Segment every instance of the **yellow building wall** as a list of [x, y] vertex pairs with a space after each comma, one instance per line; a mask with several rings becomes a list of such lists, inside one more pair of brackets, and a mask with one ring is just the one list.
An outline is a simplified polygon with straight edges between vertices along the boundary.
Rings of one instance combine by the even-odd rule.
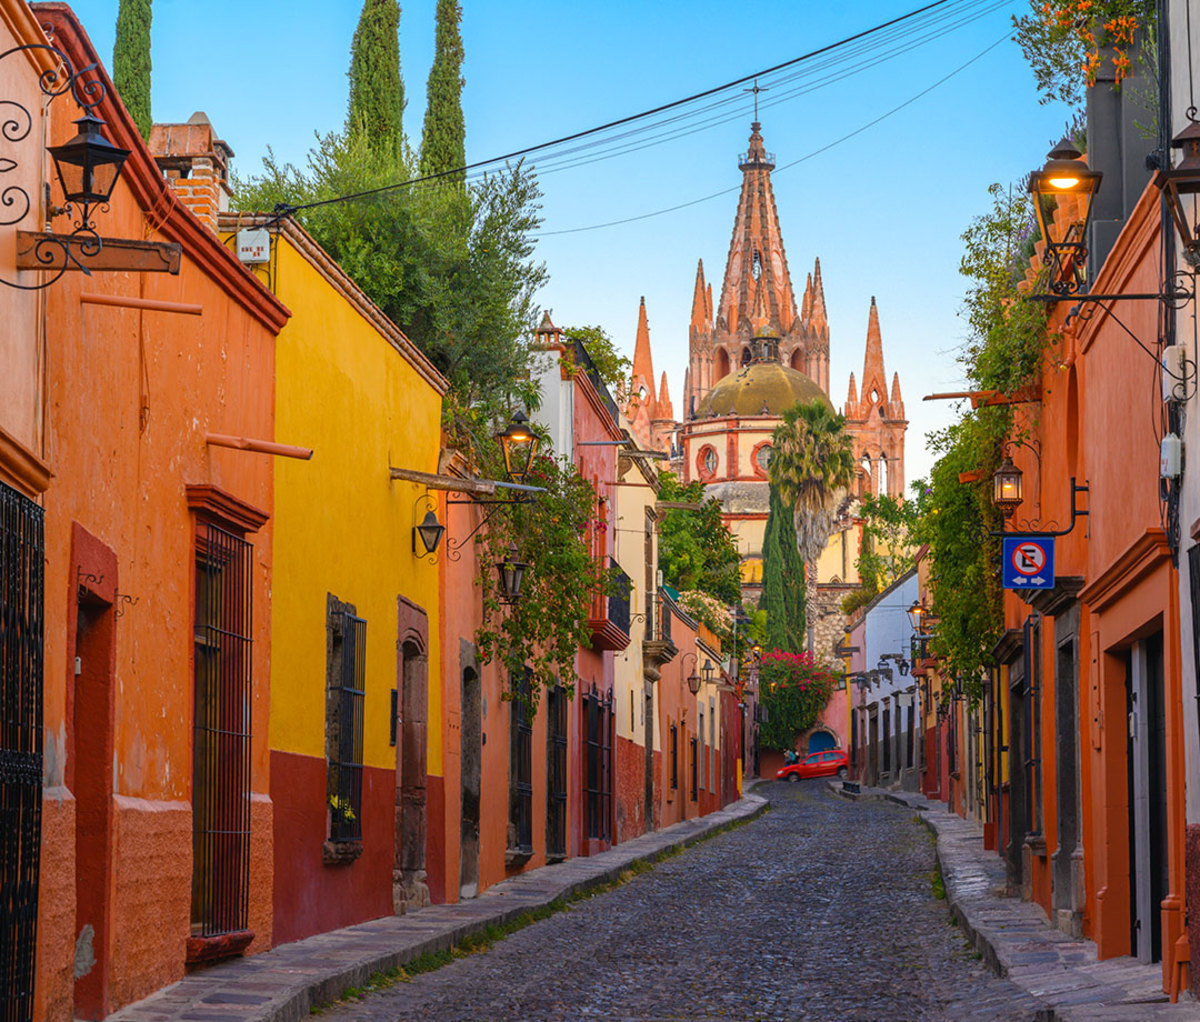
[[397, 596], [401, 594], [425, 610], [429, 618], [427, 768], [432, 775], [443, 773], [442, 729], [432, 724], [441, 718], [438, 567], [412, 553], [413, 506], [426, 487], [389, 479], [389, 465], [435, 473], [440, 445], [441, 397], [401, 353], [284, 237], [279, 244], [276, 292], [293, 313], [277, 344], [276, 437], [279, 442], [314, 448], [312, 460], [275, 459], [275, 533], [272, 629], [271, 749], [317, 757], [325, 756], [327, 593], [354, 606], [367, 625], [364, 765], [394, 768], [396, 751], [389, 745], [391, 689], [398, 688]]

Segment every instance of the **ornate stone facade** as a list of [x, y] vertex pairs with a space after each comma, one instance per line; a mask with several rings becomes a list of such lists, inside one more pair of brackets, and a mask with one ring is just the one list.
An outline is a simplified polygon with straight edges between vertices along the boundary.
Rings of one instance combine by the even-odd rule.
[[[798, 401], [829, 397], [830, 332], [819, 257], [815, 259], [798, 308], [770, 179], [776, 156], [766, 151], [757, 120], [746, 151], [738, 158], [743, 180], [718, 305], [698, 263], [688, 335], [689, 361], [683, 384], [683, 417], [675, 420], [664, 372], [656, 388], [645, 299], [639, 309], [632, 384], [625, 408], [639, 443], [672, 454], [672, 466], [685, 481], [703, 480], [708, 494], [719, 499], [742, 555], [743, 593], [756, 599], [761, 581], [761, 554], [768, 504], [767, 466], [773, 433], [784, 411]], [[886, 379], [878, 309], [873, 296], [869, 310], [861, 388], [852, 373], [844, 413], [860, 469], [855, 494], [885, 493], [899, 498], [905, 492], [904, 441], [906, 424], [898, 374]], [[860, 532], [852, 516], [846, 516], [816, 565], [818, 584], [810, 599], [809, 637], [815, 651], [825, 658], [843, 631], [839, 600], [859, 582], [855, 568]]]

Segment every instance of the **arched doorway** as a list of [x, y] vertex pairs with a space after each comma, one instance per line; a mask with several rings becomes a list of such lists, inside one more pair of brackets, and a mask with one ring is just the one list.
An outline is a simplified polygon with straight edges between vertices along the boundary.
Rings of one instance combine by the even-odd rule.
[[482, 698], [481, 683], [474, 662], [463, 667], [461, 685], [461, 812], [459, 885], [460, 899], [477, 897], [479, 886], [480, 811], [482, 742]]
[[807, 753], [831, 750], [837, 748], [837, 738], [830, 730], [819, 727], [809, 735]]

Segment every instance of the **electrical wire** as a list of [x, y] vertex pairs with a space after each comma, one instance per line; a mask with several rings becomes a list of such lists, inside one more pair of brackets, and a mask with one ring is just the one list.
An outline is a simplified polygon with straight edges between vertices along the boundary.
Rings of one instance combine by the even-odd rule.
[[[1009, 38], [1007, 33], [973, 57], [934, 83], [894, 107], [843, 136], [790, 162], [776, 168], [773, 173], [777, 174], [809, 160], [861, 134], [907, 107], [962, 72]], [[741, 183], [690, 201], [639, 215], [587, 226], [539, 232], [532, 236], [538, 238], [591, 231], [648, 219], [694, 206], [739, 191]]]
[[950, 4], [954, 0], [933, 0], [921, 7], [786, 61], [691, 95], [587, 129], [569, 134], [556, 139], [487, 159], [471, 162], [455, 168], [353, 193], [291, 205], [281, 204], [274, 214], [277, 218], [293, 213], [332, 204], [357, 200], [383, 194], [417, 184], [450, 178], [463, 177], [466, 173], [485, 167], [509, 162], [571, 142], [592, 136], [666, 112], [727, 91], [749, 82], [801, 64], [916, 18], [927, 12]]

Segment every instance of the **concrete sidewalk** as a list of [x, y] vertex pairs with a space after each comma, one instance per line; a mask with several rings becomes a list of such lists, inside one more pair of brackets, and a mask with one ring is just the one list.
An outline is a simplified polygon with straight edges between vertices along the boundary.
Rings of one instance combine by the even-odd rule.
[[1200, 1005], [1190, 998], [1172, 1006], [1163, 990], [1161, 965], [1144, 965], [1129, 956], [1099, 961], [1094, 942], [1070, 937], [1052, 926], [1038, 904], [1004, 896], [1006, 881], [1003, 859], [984, 848], [981, 828], [948, 811], [946, 804], [913, 793], [864, 788], [858, 793], [843, 790], [841, 782], [830, 781], [830, 789], [846, 798], [889, 800], [914, 809], [937, 838], [937, 854], [950, 910], [984, 960], [1000, 975], [1019, 985], [1044, 1004], [1037, 1022], [1094, 1022], [1172, 1019], [1200, 1019]]
[[435, 905], [406, 916], [386, 917], [281, 946], [264, 953], [204, 969], [108, 1017], [123, 1022], [297, 1022], [308, 1017], [312, 1008], [339, 998], [350, 986], [363, 986], [372, 974], [411, 962], [424, 954], [446, 950], [490, 925], [504, 924], [529, 911], [614, 880], [634, 863], [691, 845], [725, 826], [759, 816], [766, 808], [766, 799], [747, 793], [743, 798], [720, 811], [635, 838], [599, 855], [569, 860], [523, 873], [494, 885], [477, 898], [452, 905]]

